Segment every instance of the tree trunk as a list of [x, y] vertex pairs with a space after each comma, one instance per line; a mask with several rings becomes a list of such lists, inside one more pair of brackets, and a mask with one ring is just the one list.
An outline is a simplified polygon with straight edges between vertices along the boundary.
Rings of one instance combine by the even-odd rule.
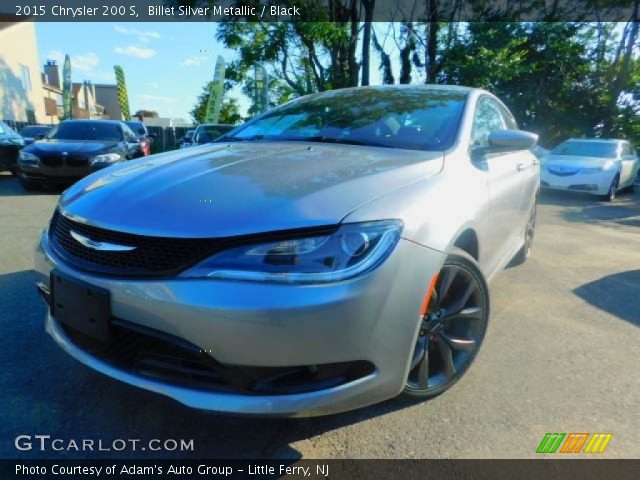
[[361, 85], [366, 86], [370, 85], [370, 58], [371, 38], [371, 34], [375, 0], [362, 0], [362, 4], [364, 9], [364, 27], [362, 49], [362, 76]]

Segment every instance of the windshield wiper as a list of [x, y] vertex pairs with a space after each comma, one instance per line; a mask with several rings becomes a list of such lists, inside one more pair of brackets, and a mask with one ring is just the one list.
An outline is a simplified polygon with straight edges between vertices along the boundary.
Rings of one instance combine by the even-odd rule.
[[358, 140], [346, 138], [340, 138], [330, 137], [319, 135], [314, 136], [304, 137], [286, 137], [281, 140], [290, 141], [290, 140], [297, 141], [302, 141], [324, 143], [330, 143], [343, 144], [365, 146], [377, 147], [390, 148], [397, 148], [393, 146], [386, 144], [367, 141]]
[[214, 142], [218, 143], [235, 142], [260, 140], [264, 138], [264, 134], [258, 134], [248, 137], [240, 137], [234, 136], [226, 138], [224, 137], [219, 138]]

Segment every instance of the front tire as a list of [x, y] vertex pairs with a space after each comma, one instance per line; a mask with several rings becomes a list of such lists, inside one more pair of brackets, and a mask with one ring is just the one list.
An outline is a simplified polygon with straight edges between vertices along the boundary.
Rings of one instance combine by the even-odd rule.
[[408, 397], [425, 399], [435, 397], [448, 389], [460, 379], [471, 365], [480, 348], [486, 332], [489, 317], [490, 305], [487, 283], [475, 259], [462, 250], [455, 249], [447, 258], [440, 272], [425, 316], [420, 319], [421, 324], [403, 394]]
[[25, 177], [22, 175], [18, 176], [20, 183], [25, 190], [30, 191], [38, 190], [42, 189], [43, 185], [41, 181], [30, 179], [32, 178]]
[[619, 177], [616, 175], [612, 181], [612, 182], [607, 193], [603, 198], [604, 201], [612, 202], [616, 198], [616, 194], [619, 184]]

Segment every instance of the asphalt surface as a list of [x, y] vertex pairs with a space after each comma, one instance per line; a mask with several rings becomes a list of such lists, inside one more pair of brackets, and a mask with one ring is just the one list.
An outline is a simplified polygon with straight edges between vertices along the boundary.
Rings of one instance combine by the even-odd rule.
[[[125, 457], [150, 458], [164, 456], [208, 458], [519, 458], [532, 457], [545, 432], [613, 432], [613, 438], [602, 457], [640, 458], [640, 372], [640, 193], [622, 195], [611, 206], [588, 197], [546, 193], [542, 196], [533, 255], [525, 265], [505, 270], [492, 282], [492, 317], [485, 343], [473, 367], [451, 390], [429, 402], [407, 403], [395, 400], [353, 412], [328, 417], [298, 420], [225, 417], [188, 409], [172, 400], [113, 381], [79, 364], [56, 347], [43, 330], [44, 305], [33, 286], [32, 248], [55, 207], [59, 191], [25, 193], [12, 176], [0, 174], [0, 330], [3, 341], [0, 347], [0, 458]], [[53, 438], [82, 439], [194, 439], [195, 451], [174, 453], [130, 452], [18, 452], [13, 445], [16, 434], [50, 434]]]

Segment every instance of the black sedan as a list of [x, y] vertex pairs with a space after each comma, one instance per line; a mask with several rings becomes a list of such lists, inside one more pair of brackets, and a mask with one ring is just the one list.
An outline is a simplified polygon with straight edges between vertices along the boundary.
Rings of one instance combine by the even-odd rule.
[[69, 184], [99, 169], [140, 156], [140, 145], [137, 137], [125, 123], [120, 121], [92, 120], [71, 120], [61, 122], [42, 140], [37, 141], [21, 150], [18, 160], [18, 176], [24, 188], [29, 190], [39, 188], [45, 183]]
[[12, 129], [4, 122], [0, 121], [0, 171], [10, 171], [15, 174], [16, 168], [16, 162], [19, 150], [24, 146], [24, 139]]

